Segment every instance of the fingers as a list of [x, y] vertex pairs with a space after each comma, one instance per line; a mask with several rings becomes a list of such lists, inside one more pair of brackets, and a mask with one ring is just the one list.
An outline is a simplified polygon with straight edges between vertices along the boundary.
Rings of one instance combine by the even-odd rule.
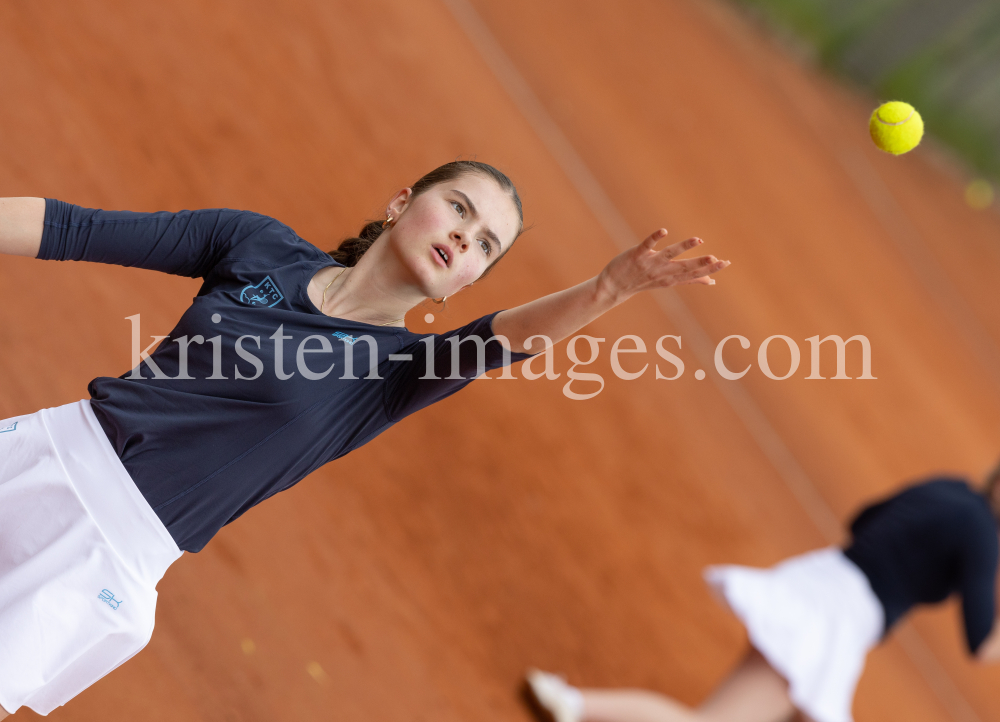
[[672, 270], [668, 284], [673, 285], [693, 283], [697, 282], [707, 285], [714, 285], [714, 280], [708, 277], [722, 270], [730, 265], [730, 261], [721, 261], [713, 256], [705, 256], [697, 258], [671, 262]]
[[[715, 281], [710, 276], [731, 265], [729, 261], [721, 261], [714, 256], [710, 255], [689, 259], [674, 260], [683, 253], [702, 245], [704, 241], [697, 237], [692, 237], [678, 243], [672, 244], [659, 251], [653, 252], [655, 245], [668, 234], [662, 227], [651, 234], [638, 245], [640, 256], [631, 256], [641, 267], [645, 267], [648, 281], [640, 284], [647, 288], [687, 284], [714, 285]], [[650, 256], [642, 252], [652, 252]]]
[[[692, 237], [683, 241], [666, 247], [660, 251], [658, 253], [668, 260], [677, 257], [686, 251], [701, 245], [704, 241], [697, 237]], [[658, 241], [667, 236], [668, 233], [666, 229], [662, 228], [654, 232], [644, 240], [639, 246], [644, 250], [652, 251]]]
[[722, 262], [711, 256], [709, 261], [702, 264], [689, 272], [690, 280], [696, 280], [705, 279], [711, 282], [707, 285], [713, 285], [715, 281], [707, 277], [722, 270], [730, 265], [730, 261], [726, 260]]
[[678, 282], [676, 285], [715, 285], [716, 283], [715, 279], [708, 276], [702, 276]]
[[668, 235], [668, 231], [664, 228], [660, 228], [651, 234], [638, 245], [645, 250], [652, 250], [659, 241]]
[[675, 258], [686, 251], [701, 245], [704, 241], [696, 236], [666, 247], [658, 253], [668, 260]]
[[670, 268], [675, 273], [682, 274], [690, 272], [706, 270], [711, 267], [721, 264], [725, 264], [714, 270], [720, 270], [728, 265], [729, 261], [721, 261], [713, 255], [708, 255], [690, 259], [682, 259], [670, 262]]

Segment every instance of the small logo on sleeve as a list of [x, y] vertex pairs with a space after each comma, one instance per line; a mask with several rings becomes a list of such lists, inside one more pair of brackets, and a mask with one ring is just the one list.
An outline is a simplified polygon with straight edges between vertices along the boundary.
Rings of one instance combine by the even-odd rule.
[[283, 295], [268, 275], [262, 281], [255, 285], [248, 285], [242, 289], [239, 300], [247, 305], [261, 307], [272, 307], [278, 304], [283, 299]]
[[338, 338], [351, 345], [353, 345], [356, 343], [357, 339], [351, 335], [338, 331], [331, 334], [335, 337]]
[[99, 595], [98, 598], [110, 606], [113, 610], [117, 610], [124, 600], [117, 600], [112, 592], [104, 588]]
[[16, 431], [18, 422], [16, 421], [8, 425], [0, 427], [0, 433], [11, 432]]

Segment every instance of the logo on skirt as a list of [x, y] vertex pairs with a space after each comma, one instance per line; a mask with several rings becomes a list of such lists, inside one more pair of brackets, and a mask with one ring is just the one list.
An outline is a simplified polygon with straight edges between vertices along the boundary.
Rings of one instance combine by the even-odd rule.
[[103, 589], [97, 598], [109, 605], [112, 609], [117, 610], [123, 600], [119, 600], [115, 599], [114, 594], [107, 589]]
[[0, 428], [0, 433], [16, 431], [18, 421], [13, 423], [5, 427]]

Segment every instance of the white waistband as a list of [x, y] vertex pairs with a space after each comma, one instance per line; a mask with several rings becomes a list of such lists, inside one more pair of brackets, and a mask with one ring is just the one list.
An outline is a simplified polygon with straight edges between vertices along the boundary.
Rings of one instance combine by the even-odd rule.
[[90, 515], [124, 563], [137, 575], [155, 585], [171, 563], [181, 556], [181, 552], [165, 527], [140, 492], [119, 459], [93, 412], [89, 400], [41, 410], [40, 415], [58, 456], [79, 496]]

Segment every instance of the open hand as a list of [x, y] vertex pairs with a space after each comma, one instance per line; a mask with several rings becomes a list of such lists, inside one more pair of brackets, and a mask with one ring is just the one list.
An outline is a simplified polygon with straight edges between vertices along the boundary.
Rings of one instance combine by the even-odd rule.
[[640, 291], [685, 284], [713, 285], [716, 281], [709, 276], [730, 265], [730, 261], [722, 261], [711, 255], [687, 259], [675, 260], [677, 256], [704, 243], [700, 238], [690, 238], [657, 251], [653, 248], [668, 232], [662, 228], [654, 232], [639, 244], [613, 258], [598, 276], [598, 286], [601, 292], [620, 302]]

